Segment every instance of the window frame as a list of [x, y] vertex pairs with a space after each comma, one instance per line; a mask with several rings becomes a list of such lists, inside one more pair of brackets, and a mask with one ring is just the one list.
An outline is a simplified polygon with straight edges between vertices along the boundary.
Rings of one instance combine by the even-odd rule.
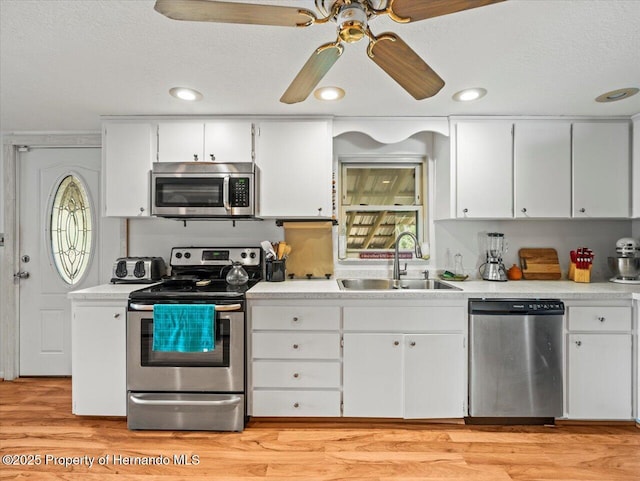
[[[431, 170], [427, 156], [422, 155], [377, 155], [373, 156], [342, 156], [338, 158], [339, 180], [339, 223], [338, 232], [341, 233], [346, 226], [347, 212], [362, 212], [399, 211], [403, 212], [410, 211], [416, 212], [416, 236], [421, 244], [428, 243], [431, 230], [429, 220], [431, 209], [431, 190], [430, 176]], [[413, 167], [415, 171], [415, 198], [413, 204], [399, 205], [374, 205], [344, 204], [347, 197], [347, 170], [354, 167], [359, 168], [402, 168]], [[348, 249], [345, 244], [345, 257], [337, 260], [344, 262], [366, 263], [370, 264], [379, 263], [381, 259], [375, 259], [360, 258], [360, 252], [393, 253], [395, 249]], [[410, 261], [419, 261], [424, 262], [424, 259], [414, 259]], [[412, 248], [401, 252], [413, 252]], [[346, 244], [349, 239], [344, 239]], [[388, 259], [382, 259], [386, 263]]]

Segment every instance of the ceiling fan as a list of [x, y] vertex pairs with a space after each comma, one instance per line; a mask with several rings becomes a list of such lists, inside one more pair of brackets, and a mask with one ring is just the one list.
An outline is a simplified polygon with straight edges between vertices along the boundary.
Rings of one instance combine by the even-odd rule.
[[352, 43], [368, 37], [367, 56], [418, 101], [436, 95], [445, 84], [444, 80], [432, 69], [397, 34], [390, 32], [374, 35], [369, 27], [370, 20], [381, 15], [387, 15], [393, 20], [399, 23], [413, 22], [501, 2], [505, 0], [315, 0], [315, 4], [322, 17], [307, 9], [294, 7], [209, 0], [156, 0], [154, 9], [169, 18], [178, 20], [249, 24], [277, 26], [306, 27], [331, 21], [336, 23], [338, 35], [336, 40], [318, 47], [312, 54], [279, 100], [290, 105], [305, 100], [342, 54], [344, 49], [343, 42]]

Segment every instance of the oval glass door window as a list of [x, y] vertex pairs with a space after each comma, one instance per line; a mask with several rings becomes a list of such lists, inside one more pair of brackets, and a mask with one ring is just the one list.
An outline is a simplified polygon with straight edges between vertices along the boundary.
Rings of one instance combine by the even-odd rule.
[[51, 250], [57, 272], [67, 284], [73, 285], [79, 282], [89, 265], [92, 247], [92, 210], [87, 192], [80, 179], [72, 175], [67, 175], [60, 183], [55, 193], [51, 211], [50, 233]]

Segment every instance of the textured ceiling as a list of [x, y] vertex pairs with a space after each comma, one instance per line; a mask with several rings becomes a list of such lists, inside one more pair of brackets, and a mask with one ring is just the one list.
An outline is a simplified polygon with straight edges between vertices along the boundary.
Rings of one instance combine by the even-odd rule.
[[[370, 22], [374, 34], [394, 30], [446, 81], [444, 89], [432, 98], [417, 102], [365, 56], [366, 41], [351, 45], [319, 85], [338, 85], [348, 92], [343, 102], [324, 104], [312, 97], [296, 105], [281, 104], [278, 99], [315, 48], [336, 38], [334, 23], [299, 29], [295, 28], [171, 21], [153, 10], [154, 0], [0, 0], [0, 129], [5, 132], [26, 131], [99, 130], [100, 115], [216, 114], [379, 116], [514, 115], [632, 115], [640, 112], [640, 95], [615, 103], [599, 104], [593, 98], [606, 91], [640, 85], [640, 0], [516, 0], [405, 25], [397, 24], [385, 17]], [[188, 105], [170, 97], [167, 90], [174, 86], [191, 86], [203, 92], [204, 100]], [[454, 102], [450, 96], [462, 88], [481, 86], [489, 91], [485, 98], [467, 105]], [[250, 3], [294, 5], [313, 8], [313, 0], [244, 0]]]

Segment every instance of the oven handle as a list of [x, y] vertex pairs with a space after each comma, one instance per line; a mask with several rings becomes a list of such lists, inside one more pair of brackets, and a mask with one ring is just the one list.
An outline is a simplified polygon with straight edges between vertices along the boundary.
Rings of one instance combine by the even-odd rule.
[[[221, 312], [236, 311], [241, 310], [242, 306], [241, 304], [229, 304], [227, 305], [216, 305], [215, 309], [217, 312]], [[128, 306], [133, 310], [138, 311], [153, 311], [153, 304], [141, 304], [132, 303]]]
[[223, 400], [196, 400], [186, 401], [182, 400], [158, 399], [142, 399], [134, 395], [130, 395], [130, 399], [134, 404], [153, 406], [184, 406], [188, 405], [211, 406], [226, 406], [239, 404], [242, 400], [242, 398], [238, 396], [234, 396]]

